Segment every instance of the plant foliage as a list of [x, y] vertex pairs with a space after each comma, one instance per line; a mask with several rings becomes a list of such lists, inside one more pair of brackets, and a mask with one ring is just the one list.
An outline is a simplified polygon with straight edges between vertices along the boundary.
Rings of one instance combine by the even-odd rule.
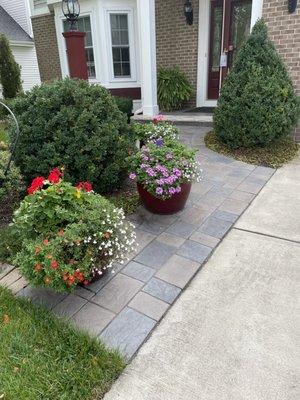
[[16, 97], [18, 93], [22, 91], [21, 74], [21, 69], [19, 65], [15, 60], [10, 47], [9, 42], [7, 38], [4, 34], [0, 34], [0, 80], [2, 87], [2, 93], [4, 98], [9, 99]]
[[180, 109], [184, 103], [190, 99], [192, 92], [192, 88], [185, 74], [177, 67], [172, 68], [160, 68], [158, 72], [158, 99], [159, 107], [164, 110], [169, 111]]
[[133, 107], [133, 100], [130, 98], [115, 96], [114, 98], [118, 107], [120, 111], [127, 115], [127, 119], [129, 123], [130, 121], [130, 117], [134, 114], [132, 113]]
[[299, 105], [286, 69], [281, 59], [267, 35], [267, 28], [263, 20], [259, 20], [255, 25], [249, 37], [238, 53], [234, 66], [223, 84], [214, 117], [215, 132], [227, 146], [233, 148], [261, 146], [267, 145], [276, 139], [289, 135], [296, 124], [299, 113]]
[[86, 81], [66, 79], [38, 85], [23, 96], [15, 100], [13, 107], [19, 121], [21, 134], [16, 153], [16, 162], [28, 184], [35, 175], [43, 175], [57, 165], [65, 165], [65, 177], [73, 183], [80, 181], [91, 181], [96, 191], [100, 193], [107, 193], [120, 186], [126, 173], [126, 165], [125, 161], [129, 150], [134, 144], [132, 136], [124, 114], [120, 112], [113, 98], [107, 90], [99, 85], [91, 85]]

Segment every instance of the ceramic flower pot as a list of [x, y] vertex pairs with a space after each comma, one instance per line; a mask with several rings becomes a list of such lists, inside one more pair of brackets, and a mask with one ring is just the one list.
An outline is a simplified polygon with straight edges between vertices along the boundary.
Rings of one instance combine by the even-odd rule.
[[173, 214], [180, 211], [184, 208], [190, 192], [192, 184], [189, 182], [181, 184], [181, 192], [174, 194], [171, 198], [164, 200], [154, 196], [147, 191], [141, 183], [137, 183], [137, 187], [139, 194], [141, 200], [146, 209], [155, 214]]

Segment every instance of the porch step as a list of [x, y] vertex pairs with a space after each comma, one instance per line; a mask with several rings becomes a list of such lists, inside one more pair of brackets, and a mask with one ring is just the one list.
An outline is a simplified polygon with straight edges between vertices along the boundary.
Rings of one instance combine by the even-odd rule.
[[[213, 126], [213, 118], [212, 114], [206, 113], [201, 113], [183, 112], [181, 113], [166, 113], [162, 114], [164, 121], [173, 123], [177, 125], [182, 125], [203, 126]], [[140, 122], [142, 123], [152, 121], [153, 117], [141, 115], [135, 115], [130, 119], [135, 122]]]

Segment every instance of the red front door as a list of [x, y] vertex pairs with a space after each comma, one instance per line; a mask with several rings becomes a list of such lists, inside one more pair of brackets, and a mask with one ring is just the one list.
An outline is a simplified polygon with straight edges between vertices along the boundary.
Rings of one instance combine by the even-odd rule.
[[220, 87], [233, 64], [237, 53], [242, 44], [249, 34], [250, 30], [251, 14], [252, 0], [211, 0], [210, 5], [210, 32], [209, 51], [208, 78], [207, 99], [218, 99]]

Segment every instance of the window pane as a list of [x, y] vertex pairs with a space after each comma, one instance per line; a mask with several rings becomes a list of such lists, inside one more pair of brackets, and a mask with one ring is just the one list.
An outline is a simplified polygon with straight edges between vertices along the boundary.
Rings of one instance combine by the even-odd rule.
[[122, 72], [120, 71], [122, 71], [121, 67], [121, 63], [115, 62], [114, 63], [114, 75], [115, 77], [119, 77], [122, 76]]
[[120, 42], [120, 32], [117, 30], [112, 30], [112, 45], [118, 45], [122, 44]]
[[119, 28], [122, 29], [128, 30], [128, 18], [127, 14], [120, 14], [119, 16], [118, 14], [119, 20]]
[[121, 62], [121, 49], [119, 48], [113, 48], [113, 61], [116, 62]]
[[84, 33], [84, 25], [83, 18], [79, 18], [78, 21], [78, 29], [79, 31], [83, 31]]
[[122, 45], [128, 45], [129, 43], [128, 30], [121, 30], [120, 33], [120, 40], [121, 38], [120, 43]]
[[128, 62], [124, 63], [122, 63], [122, 76], [130, 76], [130, 63]]
[[90, 17], [85, 17], [83, 18], [85, 27], [84, 26], [85, 30], [86, 31], [91, 31], [91, 24]]
[[130, 61], [129, 52], [129, 48], [123, 48], [119, 49], [121, 50], [121, 56], [122, 62], [128, 62]]
[[118, 23], [118, 15], [116, 14], [110, 14], [111, 28], [112, 29], [117, 29], [119, 28]]

